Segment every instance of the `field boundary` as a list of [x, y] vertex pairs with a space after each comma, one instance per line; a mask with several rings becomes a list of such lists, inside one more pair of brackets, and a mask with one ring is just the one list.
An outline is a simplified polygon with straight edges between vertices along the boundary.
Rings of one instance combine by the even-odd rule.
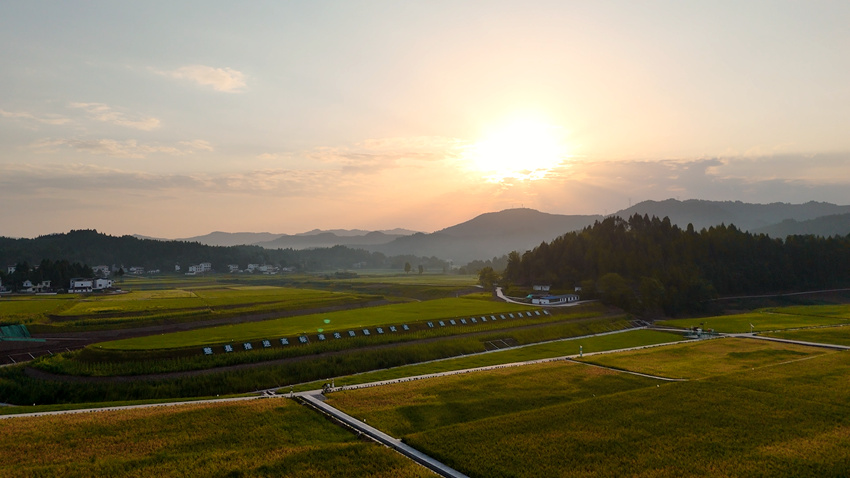
[[468, 478], [468, 476], [417, 450], [397, 439], [323, 402], [321, 398], [321, 391], [312, 391], [308, 392], [300, 392], [296, 396], [321, 413], [325, 414], [367, 436], [373, 440], [394, 450], [425, 467], [444, 477], [451, 478]]

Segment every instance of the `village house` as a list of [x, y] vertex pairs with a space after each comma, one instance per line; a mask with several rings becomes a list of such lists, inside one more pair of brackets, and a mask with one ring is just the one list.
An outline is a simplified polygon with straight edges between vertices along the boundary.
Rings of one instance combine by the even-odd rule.
[[72, 278], [70, 281], [70, 285], [68, 291], [70, 293], [83, 293], [92, 292], [93, 288], [93, 280], [84, 278]]
[[564, 295], [548, 295], [539, 297], [535, 297], [532, 299], [532, 303], [538, 305], [555, 305], [578, 301], [579, 300], [579, 296], [572, 294], [568, 294]]

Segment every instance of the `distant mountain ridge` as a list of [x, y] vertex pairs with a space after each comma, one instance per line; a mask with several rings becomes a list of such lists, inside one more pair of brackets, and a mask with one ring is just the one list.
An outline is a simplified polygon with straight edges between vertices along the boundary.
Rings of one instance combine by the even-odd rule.
[[733, 224], [739, 229], [750, 231], [780, 223], [785, 220], [806, 221], [825, 216], [850, 213], [850, 206], [840, 206], [829, 203], [811, 201], [803, 204], [778, 203], [762, 204], [744, 203], [740, 201], [675, 200], [668, 199], [663, 201], [644, 201], [624, 210], [619, 211], [614, 214], [626, 219], [634, 214], [662, 217], [668, 217], [672, 223], [684, 228], [690, 223], [698, 230], [721, 224], [729, 225]]
[[[384, 231], [368, 231], [353, 229], [314, 230], [293, 235], [262, 233], [232, 233], [218, 232], [181, 240], [211, 245], [257, 245], [270, 249], [305, 249], [330, 247], [341, 245], [394, 256], [407, 254], [422, 257], [437, 257], [461, 265], [477, 259], [483, 260], [501, 256], [515, 250], [521, 253], [569, 232], [582, 229], [604, 219], [604, 215], [567, 215], [546, 213], [527, 208], [518, 208], [482, 214], [462, 223], [451, 226], [432, 233], [419, 233], [403, 229]], [[722, 224], [735, 226], [739, 229], [756, 233], [765, 233], [773, 237], [784, 237], [789, 234], [845, 235], [850, 233], [850, 207], [821, 202], [755, 204], [738, 201], [679, 200], [669, 199], [662, 201], [644, 201], [612, 214], [626, 219], [636, 214], [668, 218], [682, 229], [691, 224], [698, 230]]]
[[428, 234], [421, 233], [400, 238], [381, 246], [366, 249], [390, 255], [410, 254], [427, 257], [433, 256], [459, 264], [463, 264], [478, 259], [487, 259], [504, 255], [514, 250], [524, 251], [571, 231], [579, 230], [603, 219], [602, 215], [562, 215], [545, 213], [527, 208], [518, 208], [482, 214], [468, 221]]
[[804, 221], [799, 221], [792, 219], [787, 219], [777, 224], [756, 229], [750, 232], [782, 238], [792, 235], [808, 235], [810, 234], [824, 237], [843, 236], [850, 234], [850, 213], [846, 214], [841, 214], [824, 216]]
[[[348, 230], [344, 229], [324, 230], [316, 229], [307, 232], [290, 235], [264, 232], [260, 233], [244, 232], [233, 233], [217, 231], [204, 235], [178, 239], [178, 241], [197, 242], [205, 245], [216, 246], [257, 245], [268, 248], [288, 248], [297, 249], [321, 247], [329, 247], [337, 245], [383, 244], [401, 236], [414, 234], [417, 232], [399, 228], [385, 231]], [[147, 237], [135, 235], [140, 238], [155, 239]]]

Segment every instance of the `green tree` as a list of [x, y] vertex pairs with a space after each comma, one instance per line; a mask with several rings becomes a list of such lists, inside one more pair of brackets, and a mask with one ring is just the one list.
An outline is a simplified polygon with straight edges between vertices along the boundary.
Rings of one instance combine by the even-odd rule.
[[499, 279], [498, 275], [493, 268], [488, 266], [481, 269], [478, 274], [479, 278], [479, 284], [483, 286], [486, 289], [492, 289]]
[[418, 264], [418, 274], [423, 274], [424, 270], [424, 266], [420, 264], [419, 266]]
[[412, 267], [410, 263], [411, 262], [405, 262], [404, 269], [405, 273], [409, 273], [411, 271]]

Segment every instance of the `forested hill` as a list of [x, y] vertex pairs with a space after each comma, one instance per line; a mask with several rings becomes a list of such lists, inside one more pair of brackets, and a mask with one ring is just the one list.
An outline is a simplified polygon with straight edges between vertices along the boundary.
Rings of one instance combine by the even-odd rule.
[[850, 236], [826, 238], [813, 236], [791, 236], [784, 240], [744, 232], [733, 226], [716, 226], [696, 232], [692, 227], [683, 229], [671, 224], [670, 219], [635, 215], [627, 220], [617, 217], [610, 217], [580, 231], [567, 234], [523, 254], [510, 253], [504, 278], [518, 284], [549, 283], [560, 288], [582, 285], [584, 295], [597, 293], [602, 299], [638, 313], [662, 310], [669, 315], [698, 311], [705, 300], [718, 296], [806, 290], [850, 285]]
[[405, 261], [423, 264], [427, 268], [442, 268], [442, 261], [413, 258], [409, 256], [392, 258], [380, 253], [370, 252], [339, 246], [323, 249], [302, 250], [282, 249], [267, 249], [257, 246], [208, 246], [194, 242], [141, 239], [131, 236], [118, 237], [102, 234], [94, 230], [73, 230], [68, 233], [47, 235], [31, 239], [15, 239], [0, 237], [0, 266], [13, 265], [26, 262], [33, 266], [45, 259], [75, 262], [92, 266], [101, 265], [131, 267], [143, 267], [147, 270], [158, 269], [164, 272], [173, 272], [177, 263], [186, 271], [189, 265], [209, 262], [216, 271], [226, 273], [228, 264], [235, 264], [244, 269], [249, 263], [294, 267], [300, 270], [319, 270], [352, 268], [356, 264], [362, 267], [375, 268], [403, 268]]

